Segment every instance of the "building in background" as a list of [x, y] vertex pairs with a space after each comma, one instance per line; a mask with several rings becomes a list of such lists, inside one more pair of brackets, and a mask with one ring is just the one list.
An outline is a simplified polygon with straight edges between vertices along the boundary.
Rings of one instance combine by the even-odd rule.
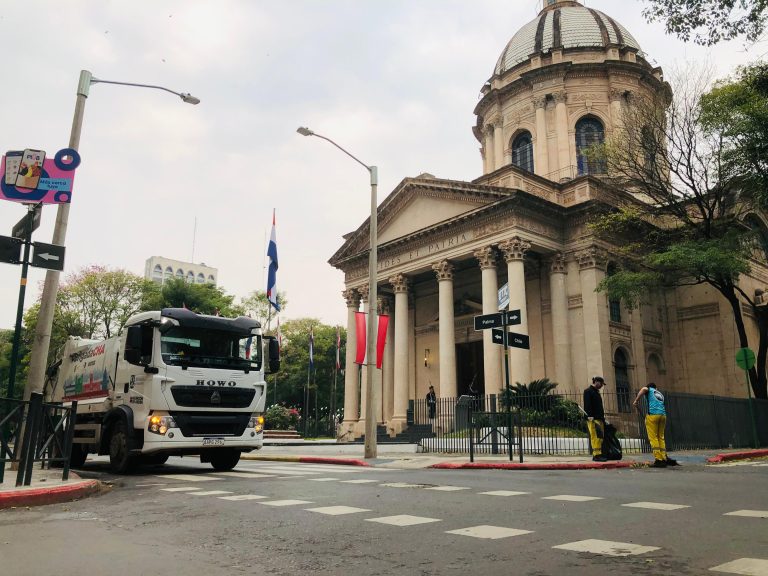
[[205, 265], [204, 263], [198, 264], [171, 259], [160, 256], [153, 256], [146, 260], [144, 277], [161, 284], [170, 279], [182, 279], [189, 283], [196, 283], [201, 284], [208, 283], [217, 284], [218, 269]]

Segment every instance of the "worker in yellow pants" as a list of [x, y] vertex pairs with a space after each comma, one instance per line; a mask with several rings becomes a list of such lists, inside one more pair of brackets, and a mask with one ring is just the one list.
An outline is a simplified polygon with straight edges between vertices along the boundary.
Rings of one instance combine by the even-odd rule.
[[649, 383], [646, 387], [642, 387], [633, 403], [636, 408], [642, 396], [647, 396], [648, 410], [645, 421], [648, 438], [652, 448], [655, 460], [652, 466], [658, 468], [664, 468], [668, 466], [678, 466], [677, 461], [668, 457], [666, 450], [665, 437], [666, 415], [665, 403], [664, 395], [656, 387], [655, 383]]
[[605, 424], [605, 416], [602, 398], [599, 391], [606, 384], [602, 376], [596, 376], [592, 378], [592, 384], [584, 390], [583, 399], [583, 409], [588, 419], [587, 424], [590, 436], [591, 445], [592, 449], [593, 461], [598, 462], [606, 462], [607, 458], [602, 452], [602, 437], [604, 436]]
[[588, 418], [587, 425], [590, 437], [590, 441], [592, 449], [592, 453], [597, 461], [597, 457], [602, 456], [602, 447], [605, 425], [604, 420], [601, 420], [592, 418]]

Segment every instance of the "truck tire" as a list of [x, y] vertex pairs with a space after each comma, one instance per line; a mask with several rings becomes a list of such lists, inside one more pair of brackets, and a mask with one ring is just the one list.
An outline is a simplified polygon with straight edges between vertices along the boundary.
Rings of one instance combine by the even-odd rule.
[[84, 464], [86, 460], [88, 453], [83, 444], [75, 443], [71, 444], [70, 461], [70, 468], [81, 468]]
[[164, 465], [167, 461], [170, 455], [164, 454], [155, 454], [153, 455], [148, 455], [143, 457], [142, 460], [143, 464], [150, 466], [159, 466]]
[[223, 450], [214, 451], [210, 456], [210, 462], [213, 468], [217, 471], [227, 471], [233, 469], [239, 461], [241, 453], [237, 450], [231, 450], [221, 449]]
[[112, 472], [122, 474], [130, 472], [133, 468], [135, 464], [135, 456], [131, 453], [134, 447], [133, 436], [129, 430], [127, 423], [121, 419], [114, 423], [111, 429], [109, 444], [109, 450], [110, 468]]

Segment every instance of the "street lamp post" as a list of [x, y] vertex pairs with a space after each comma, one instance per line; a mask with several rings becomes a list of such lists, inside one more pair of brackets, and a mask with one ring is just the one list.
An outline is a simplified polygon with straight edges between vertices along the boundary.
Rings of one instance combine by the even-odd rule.
[[318, 137], [330, 143], [364, 167], [369, 172], [371, 189], [370, 226], [369, 275], [368, 318], [366, 357], [367, 375], [366, 391], [367, 399], [365, 414], [365, 435], [364, 454], [365, 458], [377, 458], [377, 424], [375, 408], [376, 404], [374, 380], [376, 365], [376, 350], [377, 290], [377, 198], [378, 170], [376, 166], [369, 166], [350, 153], [331, 139], [316, 133], [305, 127], [301, 127], [296, 130], [301, 135]]
[[[42, 391], [50, 343], [55, 306], [59, 284], [59, 272], [48, 269], [46, 274], [31, 353], [30, 365], [24, 395], [25, 400], [29, 400], [32, 391]], [[102, 80], [93, 77], [90, 71], [82, 70], [79, 77], [76, 104], [68, 147], [78, 151], [84, 114], [85, 104], [91, 84], [100, 83], [123, 85], [163, 90], [179, 96], [186, 103], [197, 104], [201, 101], [188, 93], [178, 93], [160, 86]], [[70, 203], [59, 204], [51, 244], [64, 245], [66, 236]]]

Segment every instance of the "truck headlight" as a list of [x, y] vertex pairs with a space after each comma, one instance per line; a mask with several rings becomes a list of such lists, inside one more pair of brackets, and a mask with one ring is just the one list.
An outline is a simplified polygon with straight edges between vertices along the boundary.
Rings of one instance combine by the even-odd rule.
[[177, 428], [177, 424], [172, 416], [162, 416], [154, 415], [149, 417], [148, 431], [160, 435], [165, 435], [169, 428]]
[[256, 417], [251, 417], [248, 424], [248, 428], [253, 428], [257, 434], [263, 431], [264, 423], [264, 416], [254, 416]]

